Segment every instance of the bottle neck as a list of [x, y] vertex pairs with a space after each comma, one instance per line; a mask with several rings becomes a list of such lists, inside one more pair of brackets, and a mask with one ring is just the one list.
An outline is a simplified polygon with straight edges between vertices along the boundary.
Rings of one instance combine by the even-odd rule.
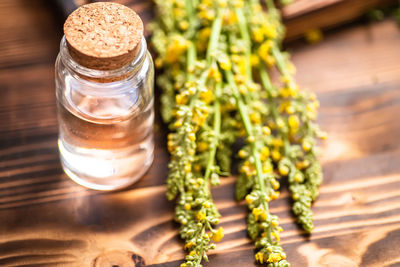
[[82, 65], [75, 61], [69, 52], [65, 36], [63, 36], [60, 45], [60, 58], [65, 66], [71, 73], [74, 76], [78, 79], [101, 83], [107, 83], [125, 80], [130, 78], [136, 74], [142, 67], [144, 61], [146, 57], [147, 47], [146, 41], [143, 36], [138, 46], [136, 57], [128, 64], [121, 68], [113, 70], [100, 70], [88, 68]]

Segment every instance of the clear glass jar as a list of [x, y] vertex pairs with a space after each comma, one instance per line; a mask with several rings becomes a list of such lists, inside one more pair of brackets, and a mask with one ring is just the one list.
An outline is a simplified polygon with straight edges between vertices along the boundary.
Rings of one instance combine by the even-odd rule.
[[129, 186], [140, 178], [148, 169], [152, 163], [154, 146], [153, 135], [153, 126], [154, 116], [153, 103], [154, 95], [153, 91], [154, 77], [153, 63], [144, 38], [140, 42], [136, 56], [132, 62], [124, 67], [114, 70], [97, 70], [87, 68], [77, 63], [71, 56], [64, 36], [60, 45], [60, 52], [57, 58], [55, 66], [56, 93], [58, 104], [59, 136], [58, 143], [62, 166], [69, 177], [76, 182], [86, 187], [99, 190], [114, 190]]

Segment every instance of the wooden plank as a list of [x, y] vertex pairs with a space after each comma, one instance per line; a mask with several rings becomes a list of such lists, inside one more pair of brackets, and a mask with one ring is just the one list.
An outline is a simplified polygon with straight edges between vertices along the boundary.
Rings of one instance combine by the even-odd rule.
[[[0, 3], [5, 21], [16, 21], [9, 17], [24, 16], [10, 32], [3, 31], [0, 46], [7, 44], [10, 49], [0, 51], [0, 60], [6, 55], [7, 60], [0, 61], [0, 91], [0, 266], [94, 266], [106, 257], [113, 257], [122, 266], [178, 266], [184, 255], [176, 224], [172, 221], [174, 205], [164, 197], [168, 157], [165, 147], [166, 129], [160, 124], [156, 133], [155, 163], [141, 181], [127, 190], [110, 193], [97, 192], [83, 188], [70, 181], [62, 171], [58, 162], [53, 65], [61, 28], [42, 1], [5, 0]], [[312, 46], [298, 44], [292, 47], [293, 59], [298, 69], [297, 77], [300, 84], [316, 92], [321, 102], [319, 123], [329, 134], [328, 141], [322, 144], [322, 159], [325, 177], [320, 196], [314, 206], [316, 230], [312, 237], [305, 237], [293, 221], [288, 193], [284, 188], [280, 198], [272, 203], [271, 211], [279, 216], [283, 227], [282, 242], [292, 266], [398, 266], [400, 262], [398, 244], [400, 232], [400, 126], [397, 115], [400, 110], [400, 49], [400, 32], [394, 22], [386, 21], [368, 26], [356, 25], [340, 32], [329, 34], [322, 43]], [[233, 197], [235, 177], [222, 179], [222, 185], [213, 189], [213, 195], [222, 215], [221, 224], [226, 230], [226, 236], [210, 256], [211, 263], [204, 266], [255, 266], [252, 242], [248, 239], [245, 227], [246, 205], [235, 202]], [[35, 54], [21, 53], [22, 49], [12, 49], [16, 34], [26, 33], [24, 41], [28, 48], [33, 42]], [[150, 6], [139, 4], [145, 18], [150, 13]], [[45, 14], [42, 20], [36, 21], [37, 14]], [[48, 25], [59, 30], [52, 33]]]
[[369, 10], [376, 7], [380, 8], [396, 4], [397, 0], [312, 0], [297, 0], [282, 9], [284, 22], [287, 28], [286, 40], [289, 41], [302, 37], [307, 31], [315, 29], [330, 29], [349, 22], [361, 17]]

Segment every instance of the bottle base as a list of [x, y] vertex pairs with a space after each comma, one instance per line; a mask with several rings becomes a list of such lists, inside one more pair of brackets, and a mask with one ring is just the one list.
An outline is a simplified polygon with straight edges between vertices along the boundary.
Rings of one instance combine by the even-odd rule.
[[[131, 153], [131, 156], [125, 155], [127, 154], [115, 156], [115, 151], [112, 151], [114, 157], [99, 157], [99, 155], [96, 157], [81, 153], [77, 153], [76, 148], [72, 151], [68, 149], [68, 145], [59, 140], [58, 144], [59, 146], [61, 163], [65, 173], [75, 182], [87, 188], [104, 191], [111, 191], [125, 188], [137, 182], [148, 170], [153, 162], [154, 156], [153, 152], [154, 148], [154, 144], [151, 136], [147, 142], [141, 144], [140, 148]], [[97, 154], [100, 152], [97, 150]]]

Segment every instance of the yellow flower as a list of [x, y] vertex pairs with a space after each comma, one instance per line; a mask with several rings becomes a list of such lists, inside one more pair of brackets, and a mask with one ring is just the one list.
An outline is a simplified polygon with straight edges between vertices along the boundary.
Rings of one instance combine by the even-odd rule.
[[242, 0], [234, 0], [233, 2], [233, 6], [236, 8], [242, 8], [244, 5], [244, 1]]
[[181, 8], [174, 8], [173, 11], [174, 17], [179, 18], [185, 17], [184, 16], [185, 14], [183, 9]]
[[300, 123], [300, 121], [297, 115], [290, 115], [288, 119], [288, 121], [289, 127], [293, 129], [297, 129], [299, 127]]
[[189, 24], [188, 21], [184, 20], [180, 22], [179, 23], [179, 28], [184, 31], [188, 29], [189, 28]]
[[274, 191], [271, 195], [271, 200], [274, 200], [278, 198], [280, 194], [280, 192], [278, 191]]
[[281, 253], [273, 253], [269, 254], [269, 258], [268, 256], [267, 262], [271, 262], [275, 263], [280, 261], [281, 259], [282, 261], [282, 258], [280, 254]]
[[208, 143], [202, 141], [197, 144], [197, 148], [199, 152], [203, 152], [207, 150], [209, 146], [208, 147]]
[[260, 235], [263, 237], [267, 237], [267, 233], [265, 232], [264, 232]]
[[209, 71], [208, 76], [214, 79], [215, 79], [216, 82], [220, 82], [222, 80], [222, 76], [216, 65], [212, 65], [214, 66], [210, 67]]
[[227, 0], [219, 0], [217, 1], [219, 6], [219, 7], [224, 8], [227, 6]]
[[218, 227], [220, 228], [216, 231], [218, 232], [213, 233], [211, 239], [212, 241], [217, 242], [221, 241], [221, 240], [223, 237], [224, 236], [223, 232], [223, 228], [222, 227]]
[[246, 155], [248, 155], [246, 151], [242, 150], [241, 149], [238, 153], [238, 155], [240, 158], [244, 158], [248, 156]]
[[196, 252], [198, 251], [193, 250], [188, 254], [191, 256], [199, 254]]
[[323, 38], [323, 34], [321, 30], [317, 29], [313, 29], [308, 31], [307, 31], [305, 35], [305, 38], [308, 43], [313, 44], [319, 43]]
[[274, 66], [276, 62], [275, 58], [272, 56], [268, 54], [263, 58], [263, 59], [267, 66], [270, 67]]
[[273, 46], [273, 42], [269, 40], [264, 42], [260, 45], [260, 46], [257, 51], [258, 54], [263, 60], [265, 56], [269, 54]]
[[260, 208], [255, 208], [252, 210], [252, 214], [255, 216], [255, 220], [258, 221], [260, 218], [260, 221], [265, 221], [267, 218], [267, 214], [265, 210], [263, 208], [259, 207]]
[[261, 151], [260, 158], [263, 161], [267, 160], [270, 154], [270, 151], [268, 147], [263, 147]]
[[284, 101], [286, 102], [283, 102], [279, 105], [278, 110], [279, 112], [283, 112], [286, 108], [288, 104], [288, 102]]
[[196, 87], [189, 87], [187, 91], [189, 95], [194, 95], [195, 94], [197, 90], [196, 91]]
[[322, 131], [322, 132], [319, 133], [318, 136], [320, 138], [323, 140], [326, 140], [328, 136], [328, 134], [327, 133]]
[[286, 112], [289, 114], [293, 114], [295, 112], [295, 108], [291, 105], [288, 105], [286, 108]]
[[257, 261], [262, 264], [265, 262], [264, 255], [261, 251], [257, 253], [256, 253], [255, 257], [256, 261]]
[[232, 54], [234, 55], [231, 55], [231, 58], [234, 63], [237, 64], [241, 61], [245, 59], [242, 58], [244, 57], [236, 54]]
[[242, 166], [240, 170], [241, 172], [246, 174], [247, 176], [251, 176], [256, 174], [256, 170], [253, 164], [252, 165], [249, 161], [245, 161]]
[[280, 184], [277, 180], [273, 179], [271, 181], [271, 185], [274, 190], [278, 190], [280, 186]]
[[279, 242], [280, 240], [280, 236], [278, 232], [272, 232], [272, 236]]
[[191, 164], [188, 162], [187, 162], [184, 169], [186, 173], [190, 173], [192, 168], [191, 169]]
[[312, 146], [312, 145], [309, 141], [305, 140], [302, 142], [302, 147], [305, 152], [309, 152], [311, 150]]
[[262, 168], [262, 172], [265, 173], [271, 173], [273, 171], [273, 167], [271, 163], [270, 162], [266, 162], [263, 166]]
[[282, 139], [278, 138], [274, 138], [272, 141], [273, 146], [278, 148], [283, 146], [283, 142]]
[[204, 101], [207, 105], [208, 104], [214, 100], [215, 98], [213, 92], [211, 90], [208, 90], [200, 92], [200, 99]]
[[294, 178], [295, 182], [296, 182], [300, 183], [304, 181], [304, 177], [300, 172], [296, 172], [296, 175], [295, 173]]
[[288, 175], [289, 171], [289, 169], [286, 165], [282, 165], [280, 166], [279, 167], [279, 173], [283, 176], [284, 176]]
[[225, 14], [224, 12], [223, 21], [223, 25], [226, 26], [235, 24], [237, 21], [237, 17], [235, 13], [231, 10], [226, 10]]
[[285, 123], [283, 119], [282, 118], [278, 118], [276, 122], [278, 128], [281, 129], [285, 126]]
[[200, 164], [195, 164], [193, 167], [194, 171], [198, 172], [201, 171], [202, 168]]
[[165, 56], [165, 61], [168, 63], [172, 63], [177, 61], [180, 55], [181, 55], [186, 51], [190, 44], [190, 42], [183, 37], [179, 35], [177, 35], [172, 38], [172, 40], [168, 46], [167, 49]]
[[244, 58], [242, 59], [244, 60], [239, 61], [236, 65], [238, 69], [238, 73], [244, 77], [246, 74], [246, 62]]
[[186, 210], [190, 210], [191, 208], [191, 204], [187, 203], [184, 205], [184, 209]]
[[163, 66], [163, 62], [162, 58], [158, 57], [154, 62], [155, 63], [155, 67], [158, 69], [159, 69]]
[[168, 150], [169, 152], [173, 152], [176, 148], [176, 147], [175, 143], [171, 140], [168, 140], [167, 144]]
[[188, 100], [186, 95], [178, 94], [175, 96], [175, 100], [178, 105], [182, 105], [186, 104]]
[[230, 70], [232, 65], [231, 62], [231, 61], [228, 56], [224, 55], [223, 55], [221, 56], [217, 59], [217, 60], [220, 66], [223, 70]]
[[294, 97], [296, 97], [298, 93], [299, 89], [299, 86], [294, 84], [290, 84], [292, 85], [288, 86], [288, 92], [289, 96]]
[[252, 37], [255, 42], [260, 43], [264, 40], [264, 33], [262, 28], [254, 28], [252, 31]]
[[175, 121], [174, 126], [176, 128], [181, 127], [183, 125], [181, 120], [177, 120], [179, 121]]
[[259, 65], [260, 64], [260, 60], [259, 56], [255, 55], [256, 54], [251, 54], [251, 59], [250, 57], [251, 64], [254, 68], [255, 67]]
[[249, 194], [247, 195], [246, 195], [245, 199], [247, 204], [252, 204], [254, 201], [255, 200], [253, 196]]
[[275, 25], [266, 23], [266, 24], [263, 25], [262, 28], [263, 33], [269, 38], [273, 39], [277, 37], [278, 36], [278, 32], [276, 27]]
[[[249, 87], [249, 91], [251, 92], [255, 92], [260, 90], [260, 85], [255, 83], [251, 83], [247, 86]], [[259, 110], [261, 102], [255, 102], [255, 108], [257, 108]]]
[[188, 139], [193, 142], [194, 141], [196, 140], [196, 136], [195, 133], [192, 132], [188, 134]]
[[235, 76], [234, 74], [234, 79], [237, 84], [242, 84], [246, 81], [246, 77], [242, 75], [238, 74], [236, 74]]
[[306, 160], [302, 161], [296, 162], [296, 168], [302, 170], [300, 169], [304, 169], [308, 167], [310, 163], [309, 162], [308, 160]]
[[248, 91], [247, 92], [247, 87], [245, 85], [241, 84], [240, 84], [238, 88], [240, 93], [244, 95], [246, 95]]
[[277, 161], [281, 159], [281, 155], [279, 151], [280, 150], [274, 149], [272, 152], [272, 157], [274, 161]]
[[213, 9], [205, 9], [198, 12], [198, 17], [202, 19], [210, 21], [214, 19], [215, 17], [215, 13]]
[[196, 216], [197, 220], [200, 221], [204, 220], [206, 218], [206, 214], [204, 212], [200, 211], [199, 211]]
[[271, 130], [268, 126], [264, 126], [262, 129], [263, 134], [266, 135], [270, 135], [271, 134]]
[[252, 112], [250, 115], [250, 119], [253, 123], [258, 124], [261, 122], [261, 115], [257, 112]]
[[191, 241], [187, 243], [186, 243], [184, 247], [185, 250], [190, 249], [196, 244], [192, 241]]
[[197, 39], [196, 46], [199, 51], [205, 51], [207, 47], [209, 38], [211, 33], [211, 29], [208, 27], [206, 27], [204, 28], [198, 32], [197, 37], [198, 35]]
[[280, 95], [284, 98], [288, 98], [290, 96], [290, 92], [288, 88], [284, 87], [285, 88], [281, 88], [279, 91]]

